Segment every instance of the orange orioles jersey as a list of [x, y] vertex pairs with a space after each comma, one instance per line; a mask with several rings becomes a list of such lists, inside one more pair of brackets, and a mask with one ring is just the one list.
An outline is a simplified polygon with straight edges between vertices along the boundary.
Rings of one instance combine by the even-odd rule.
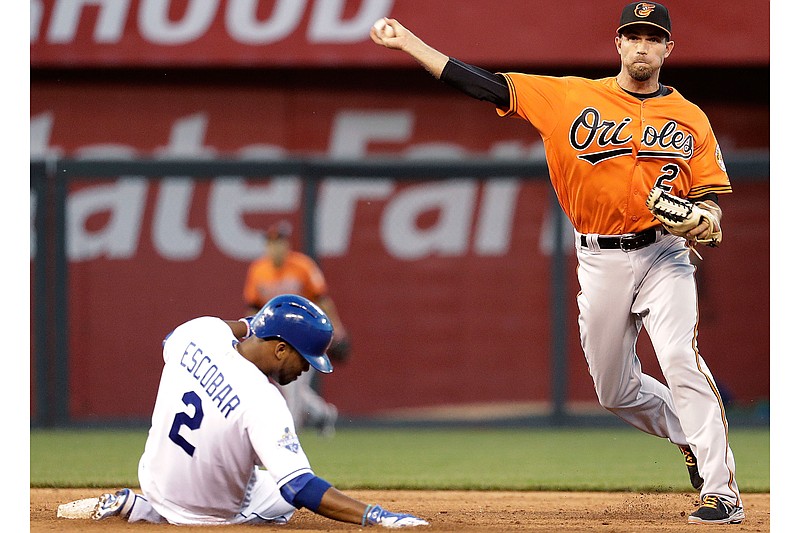
[[720, 150], [707, 117], [701, 110], [674, 90], [669, 95], [641, 100], [625, 92], [614, 77], [595, 80], [573, 77], [553, 77], [504, 72], [510, 91], [510, 109], [496, 109], [499, 115], [524, 119], [537, 129], [543, 140], [552, 184], [562, 208], [578, 232], [614, 235], [637, 232], [659, 225], [644, 203], [651, 188], [656, 184], [680, 197], [694, 199], [711, 192], [719, 194], [732, 192]]
[[289, 251], [282, 266], [277, 268], [268, 257], [262, 257], [256, 260], [249, 266], [243, 291], [244, 301], [249, 305], [259, 308], [275, 296], [282, 294], [297, 294], [314, 301], [327, 293], [327, 285], [320, 268], [311, 258], [299, 252]]

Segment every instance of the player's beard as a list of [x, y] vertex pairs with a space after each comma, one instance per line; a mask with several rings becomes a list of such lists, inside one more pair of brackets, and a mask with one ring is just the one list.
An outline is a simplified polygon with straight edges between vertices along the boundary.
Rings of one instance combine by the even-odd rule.
[[627, 67], [628, 75], [633, 79], [641, 82], [649, 80], [653, 76], [655, 69], [647, 64], [638, 62], [638, 63], [629, 64]]

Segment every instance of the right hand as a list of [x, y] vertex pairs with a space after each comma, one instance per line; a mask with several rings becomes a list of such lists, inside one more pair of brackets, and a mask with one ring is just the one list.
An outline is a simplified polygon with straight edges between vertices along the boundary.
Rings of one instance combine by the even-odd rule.
[[369, 505], [366, 510], [362, 521], [362, 525], [380, 525], [386, 528], [395, 528], [412, 527], [430, 525], [427, 521], [409, 514], [402, 514], [394, 513], [384, 510], [380, 505]]
[[385, 18], [386, 24], [394, 30], [394, 37], [384, 37], [383, 32], [379, 34], [374, 27], [370, 29], [370, 36], [373, 42], [390, 49], [403, 51], [411, 56], [431, 74], [439, 80], [443, 70], [448, 61], [449, 57], [428, 45], [407, 29], [395, 19]]
[[386, 24], [394, 30], [394, 36], [390, 37], [386, 37], [378, 33], [373, 26], [370, 30], [370, 36], [373, 42], [375, 43], [391, 49], [401, 49], [403, 40], [411, 33], [395, 19], [385, 18]]

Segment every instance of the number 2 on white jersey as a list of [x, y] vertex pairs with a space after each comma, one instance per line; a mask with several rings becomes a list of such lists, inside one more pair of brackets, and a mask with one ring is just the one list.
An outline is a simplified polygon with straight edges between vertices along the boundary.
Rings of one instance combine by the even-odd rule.
[[195, 412], [193, 416], [189, 416], [186, 412], [178, 412], [175, 416], [169, 433], [169, 437], [172, 441], [183, 449], [190, 457], [194, 455], [195, 447], [179, 434], [180, 428], [185, 425], [191, 430], [195, 430], [199, 428], [204, 417], [201, 398], [194, 391], [189, 391], [183, 394], [182, 400], [185, 405], [191, 405], [195, 407]]

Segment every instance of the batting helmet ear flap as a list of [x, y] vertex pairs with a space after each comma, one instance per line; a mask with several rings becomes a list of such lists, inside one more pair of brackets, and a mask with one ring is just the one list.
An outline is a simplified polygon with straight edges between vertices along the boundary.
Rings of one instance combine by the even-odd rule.
[[298, 295], [286, 294], [271, 299], [252, 319], [251, 326], [254, 335], [262, 339], [277, 338], [285, 341], [306, 359], [313, 368], [323, 373], [329, 373], [334, 370], [326, 353], [333, 336], [333, 327], [331, 321], [322, 309], [307, 299]]

